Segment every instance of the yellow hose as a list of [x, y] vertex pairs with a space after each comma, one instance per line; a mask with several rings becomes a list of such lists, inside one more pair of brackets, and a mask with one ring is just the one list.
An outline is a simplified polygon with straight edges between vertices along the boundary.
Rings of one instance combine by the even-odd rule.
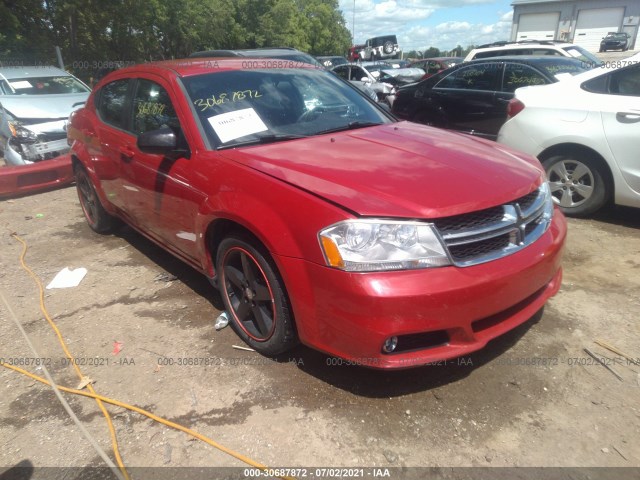
[[[54, 321], [50, 317], [46, 309], [44, 301], [44, 289], [39, 278], [29, 267], [25, 261], [27, 246], [26, 242], [16, 234], [12, 232], [12, 236], [22, 244], [22, 251], [20, 257], [20, 262], [22, 267], [34, 280], [39, 290], [40, 310], [49, 324], [56, 334], [63, 350], [81, 381], [85, 378], [76, 362], [73, 361], [73, 357], [68, 349], [62, 336]], [[119, 468], [126, 480], [131, 480], [122, 460], [120, 453], [115, 430], [111, 417], [99, 398], [96, 395], [95, 399], [107, 422], [115, 457]], [[97, 395], [90, 382], [86, 387], [92, 394]]]
[[[236, 452], [193, 430], [165, 419], [138, 407], [100, 395], [88, 383], [87, 388], [89, 392], [56, 385], [62, 391], [95, 399], [108, 422], [114, 452], [119, 468], [127, 480], [130, 478], [123, 463], [119, 452], [115, 429], [110, 416], [102, 402], [121, 407], [140, 414], [162, 424], [183, 432], [212, 446], [225, 453], [253, 467], [263, 470], [268, 470], [267, 467], [241, 454]], [[16, 234], [10, 234], [23, 245], [22, 252], [20, 256], [20, 262], [24, 270], [28, 272], [38, 286], [40, 299], [40, 309], [57, 336], [62, 348], [81, 381], [85, 378], [68, 349], [60, 332], [55, 323], [50, 317], [46, 309], [44, 299], [44, 289], [40, 280], [34, 272], [26, 265], [25, 258], [27, 250], [27, 243]], [[1, 362], [0, 365], [27, 376], [46, 385], [51, 385], [47, 380], [18, 367]], [[283, 480], [296, 480], [292, 477], [282, 476]]]

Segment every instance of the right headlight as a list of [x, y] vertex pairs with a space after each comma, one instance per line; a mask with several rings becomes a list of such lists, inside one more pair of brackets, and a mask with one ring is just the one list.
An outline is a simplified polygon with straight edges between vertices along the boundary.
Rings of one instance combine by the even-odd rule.
[[544, 195], [544, 211], [543, 213], [544, 219], [550, 222], [553, 217], [554, 211], [554, 203], [550, 188], [548, 181], [544, 181], [540, 186], [540, 190]]
[[383, 271], [418, 269], [451, 265], [451, 262], [443, 245], [432, 225], [418, 222], [406, 221], [395, 221], [375, 219], [347, 220], [328, 227], [319, 232], [319, 240], [328, 266], [354, 272]]

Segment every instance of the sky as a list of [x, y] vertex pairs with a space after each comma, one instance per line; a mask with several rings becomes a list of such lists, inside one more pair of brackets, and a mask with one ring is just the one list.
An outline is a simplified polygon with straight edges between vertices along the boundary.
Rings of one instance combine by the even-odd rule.
[[509, 40], [511, 31], [513, 9], [511, 5], [512, 0], [354, 0], [340, 0], [340, 7], [347, 22], [346, 27], [353, 33], [355, 2], [355, 43], [359, 44], [374, 36], [396, 33], [401, 49], [406, 52], [434, 47], [443, 51], [455, 48], [458, 44], [464, 47], [503, 40]]

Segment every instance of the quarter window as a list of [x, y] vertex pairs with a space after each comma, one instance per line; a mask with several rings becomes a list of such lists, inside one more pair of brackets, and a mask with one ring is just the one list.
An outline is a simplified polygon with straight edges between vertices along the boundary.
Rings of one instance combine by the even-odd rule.
[[536, 85], [542, 85], [548, 83], [544, 76], [532, 68], [526, 65], [516, 64], [506, 64], [503, 79], [503, 91], [508, 92], [515, 92], [516, 89], [522, 87]]
[[125, 129], [125, 118], [124, 114], [125, 110], [126, 100], [129, 84], [129, 79], [117, 80], [106, 85], [101, 90], [99, 96], [99, 102], [97, 108], [100, 117], [105, 123], [121, 129]]
[[166, 90], [156, 83], [145, 79], [139, 79], [133, 104], [133, 132], [137, 135], [164, 127], [179, 127], [179, 122], [176, 114], [168, 94]]

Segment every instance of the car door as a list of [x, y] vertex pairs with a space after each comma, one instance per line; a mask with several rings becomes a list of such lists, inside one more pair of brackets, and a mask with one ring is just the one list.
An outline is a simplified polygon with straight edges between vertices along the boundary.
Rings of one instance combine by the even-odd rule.
[[436, 107], [446, 128], [464, 131], [494, 138], [497, 134], [496, 124], [504, 109], [496, 100], [496, 95], [503, 68], [503, 62], [482, 63], [465, 66], [458, 69], [446, 76], [436, 83], [430, 92], [425, 92]]
[[86, 125], [79, 134], [86, 138], [84, 142], [92, 159], [92, 166], [103, 190], [109, 201], [126, 215], [128, 215], [127, 197], [122, 175], [123, 159], [122, 146], [131, 141], [131, 134], [127, 130], [126, 122], [129, 112], [129, 96], [133, 81], [127, 77], [113, 81], [103, 86], [97, 94], [96, 103], [96, 111], [98, 118], [90, 125]]
[[176, 132], [187, 150], [189, 141], [182, 129], [184, 123], [183, 113], [176, 108], [177, 103], [173, 92], [168, 83], [159, 77], [137, 77], [133, 91], [130, 121], [132, 136], [126, 144], [122, 146], [123, 156], [123, 178], [127, 192], [130, 213], [144, 231], [179, 254], [193, 260], [197, 257], [195, 225], [199, 205], [204, 201], [204, 194], [194, 186], [192, 160], [184, 156], [169, 158], [162, 155], [145, 153], [138, 149], [136, 142], [139, 135], [168, 126]]
[[596, 102], [601, 112], [603, 127], [607, 142], [627, 184], [636, 192], [640, 192], [640, 120], [640, 63], [609, 73], [608, 86], [609, 94], [596, 94]]

